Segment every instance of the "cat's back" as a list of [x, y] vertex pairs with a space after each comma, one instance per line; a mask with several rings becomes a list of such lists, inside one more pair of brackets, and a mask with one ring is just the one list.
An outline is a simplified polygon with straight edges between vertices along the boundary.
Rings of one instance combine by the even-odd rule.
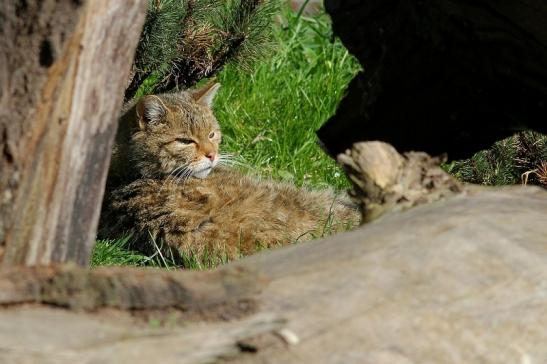
[[331, 216], [340, 221], [347, 221], [354, 225], [358, 222], [359, 214], [355, 206], [345, 197], [338, 196], [330, 190], [314, 191], [303, 188], [298, 188], [291, 184], [255, 178], [235, 169], [219, 167], [205, 179], [190, 178], [186, 180], [168, 179], [140, 179], [116, 191], [113, 196], [113, 207], [118, 215], [130, 216], [130, 220], [136, 220], [137, 225], [149, 225], [154, 219], [158, 219], [158, 225], [164, 222], [162, 218], [168, 216], [178, 221], [179, 227], [192, 221], [197, 224], [200, 219], [213, 219], [222, 229], [235, 225], [239, 229], [271, 229], [282, 227], [285, 231], [299, 233], [305, 230], [313, 229], [319, 221], [323, 221]]

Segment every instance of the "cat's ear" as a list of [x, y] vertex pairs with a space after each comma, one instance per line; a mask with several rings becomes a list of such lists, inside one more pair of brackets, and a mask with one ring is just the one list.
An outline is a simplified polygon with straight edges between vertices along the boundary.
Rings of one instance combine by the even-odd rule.
[[136, 107], [136, 112], [138, 123], [140, 129], [144, 129], [147, 125], [151, 125], [159, 123], [165, 116], [168, 110], [161, 98], [155, 95], [144, 96], [137, 104]]
[[191, 91], [192, 98], [198, 102], [209, 107], [211, 107], [215, 96], [220, 87], [220, 83], [210, 82], [201, 88], [196, 90]]

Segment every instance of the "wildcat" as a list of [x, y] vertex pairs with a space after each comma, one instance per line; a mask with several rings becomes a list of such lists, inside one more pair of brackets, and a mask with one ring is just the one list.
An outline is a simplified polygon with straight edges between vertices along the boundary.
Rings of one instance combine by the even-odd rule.
[[177, 256], [177, 252], [183, 252], [187, 255], [221, 255], [230, 259], [251, 253], [261, 248], [282, 245], [297, 241], [308, 240], [325, 232], [341, 230], [358, 223], [360, 214], [347, 198], [337, 196], [330, 190], [313, 191], [286, 183], [257, 179], [238, 170], [222, 165], [225, 159], [219, 152], [221, 129], [210, 107], [220, 84], [210, 84], [197, 90], [168, 94], [147, 96], [127, 107], [121, 118], [107, 183], [107, 191], [101, 219], [102, 235], [111, 237], [130, 232], [140, 243], [139, 248], [149, 253], [156, 249], [151, 242], [163, 242], [162, 249], [164, 253]]

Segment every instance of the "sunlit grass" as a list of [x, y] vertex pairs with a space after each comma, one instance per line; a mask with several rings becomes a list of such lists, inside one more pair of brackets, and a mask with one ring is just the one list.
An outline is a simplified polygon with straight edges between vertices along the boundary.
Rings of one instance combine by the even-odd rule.
[[359, 63], [352, 57], [338, 40], [331, 42], [331, 30], [326, 15], [313, 18], [300, 17], [288, 12], [286, 26], [280, 26], [277, 34], [278, 46], [275, 56], [268, 62], [261, 65], [250, 74], [229, 66], [219, 77], [222, 87], [215, 104], [215, 111], [224, 132], [224, 149], [236, 155], [258, 173], [278, 179], [289, 180], [299, 185], [346, 187], [347, 181], [334, 161], [320, 149], [315, 132], [335, 111], [348, 83], [360, 69]]

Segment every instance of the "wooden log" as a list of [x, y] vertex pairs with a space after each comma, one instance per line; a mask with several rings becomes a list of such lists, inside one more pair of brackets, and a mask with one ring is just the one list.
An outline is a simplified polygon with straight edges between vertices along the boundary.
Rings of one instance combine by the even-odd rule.
[[18, 2], [4, 1], [0, 6], [0, 140], [0, 238], [2, 265], [29, 265], [71, 261], [83, 265], [87, 264], [94, 241], [116, 122], [132, 60], [146, 11], [146, 0], [117, 1], [110, 0], [76, 1], [30, 0]]
[[358, 58], [365, 71], [354, 79], [348, 89], [348, 95], [341, 103], [337, 112], [317, 133], [332, 157], [342, 153], [355, 142], [378, 140], [390, 143], [399, 151], [424, 151], [431, 155], [447, 153], [450, 159], [465, 158], [520, 130], [531, 129], [547, 134], [547, 3], [543, 0], [478, 0], [474, 1], [454, 0], [403, 0], [381, 1], [325, 0], [325, 6], [332, 18], [334, 34], [341, 38], [348, 50]]
[[432, 157], [423, 152], [408, 152], [401, 155], [389, 144], [377, 141], [356, 143], [344, 153], [338, 155], [337, 160], [343, 167], [353, 185], [350, 195], [360, 205], [362, 213], [362, 222], [367, 223], [386, 213], [404, 210], [422, 204], [430, 203], [463, 192], [465, 187], [454, 178], [440, 168], [443, 159], [436, 157]]
[[511, 187], [502, 189], [480, 189], [398, 213], [389, 214], [352, 232], [247, 258], [231, 265], [257, 270], [271, 281], [257, 299], [262, 302], [261, 310], [279, 315], [287, 320], [286, 330], [297, 344], [288, 346], [276, 338], [257, 344], [257, 352], [253, 357], [243, 358], [237, 363], [381, 363], [398, 364], [421, 363], [542, 363], [547, 356], [547, 307], [545, 282], [547, 275], [547, 192], [538, 188]]
[[[218, 269], [210, 272], [186, 271], [173, 271], [114, 267], [89, 270], [72, 265], [41, 267], [10, 267], [0, 271], [0, 338], [5, 339], [0, 346], [0, 362], [13, 363], [92, 363], [96, 362], [113, 363], [125, 362], [142, 363], [160, 359], [162, 363], [209, 363], [213, 360], [237, 355], [246, 350], [243, 342], [259, 335], [276, 332], [282, 329], [285, 320], [268, 313], [257, 313], [260, 307], [254, 299], [267, 283], [254, 272], [239, 268]], [[2, 337], [9, 332], [12, 339]]]
[[[283, 320], [272, 316], [262, 314], [230, 322], [198, 323], [186, 322], [182, 325], [162, 325], [158, 327], [155, 320], [138, 324], [131, 324], [129, 320], [117, 314], [104, 314], [100, 317], [92, 313], [68, 311], [41, 307], [11, 307], [0, 311], [0, 328], [2, 339], [0, 357], [1, 363], [20, 364], [91, 364], [100, 363], [109, 364], [128, 363], [143, 364], [157, 362], [164, 364], [208, 364], [225, 361], [231, 358], [237, 363], [240, 355], [254, 355], [247, 351], [243, 343], [250, 338], [276, 333], [284, 324]], [[3, 335], [9, 333], [9, 337]]]
[[[216, 272], [138, 272], [134, 269], [107, 270], [100, 272], [77, 270], [42, 271], [43, 282], [37, 286], [25, 269], [0, 272], [0, 290], [3, 304], [0, 308], [0, 362], [31, 363], [115, 363], [119, 362], [148, 363], [152, 358], [163, 363], [204, 363], [223, 362], [228, 356], [235, 363], [382, 363], [397, 364], [420, 363], [541, 363], [547, 355], [547, 307], [545, 299], [545, 283], [547, 279], [547, 192], [538, 188], [511, 187], [502, 189], [477, 188], [450, 198], [397, 213], [387, 214], [355, 231], [256, 255], [233, 263]], [[167, 293], [166, 305], [156, 308], [180, 307], [197, 308], [203, 296], [204, 312], [215, 307], [206, 302], [230, 301], [232, 297], [249, 298], [256, 303], [256, 309], [226, 323], [223, 319], [204, 322], [163, 320], [155, 330], [151, 322], [126, 314], [126, 308], [150, 307], [150, 300], [126, 299], [132, 291], [141, 292], [140, 283], [151, 290], [147, 295], [162, 303], [162, 294]], [[82, 295], [82, 287], [90, 287], [94, 293], [104, 283], [119, 280], [129, 290], [113, 289], [107, 301], [93, 298], [101, 295]], [[75, 308], [85, 308], [80, 302], [103, 302], [103, 309], [97, 312], [65, 310], [50, 307], [54, 304]], [[169, 293], [164, 279], [175, 281], [188, 289], [189, 296]], [[45, 287], [33, 302], [18, 294], [30, 290], [23, 285], [24, 280], [32, 283], [27, 287]], [[64, 291], [51, 290], [59, 285], [63, 280], [70, 283]], [[6, 305], [9, 296], [28, 303]], [[46, 292], [63, 292], [53, 296]], [[101, 308], [98, 304], [86, 308]]]
[[24, 304], [42, 304], [78, 310], [95, 310], [103, 308], [114, 308], [124, 310], [179, 309], [196, 313], [210, 310], [209, 316], [213, 316], [215, 309], [220, 307], [226, 318], [243, 316], [256, 309], [256, 305], [251, 298], [260, 291], [265, 282], [258, 277], [256, 273], [245, 269], [218, 270], [213, 272], [199, 272], [195, 271], [179, 272], [156, 269], [114, 268], [102, 268], [90, 270], [71, 265], [41, 267], [12, 267], [3, 270], [0, 276], [0, 306]]

